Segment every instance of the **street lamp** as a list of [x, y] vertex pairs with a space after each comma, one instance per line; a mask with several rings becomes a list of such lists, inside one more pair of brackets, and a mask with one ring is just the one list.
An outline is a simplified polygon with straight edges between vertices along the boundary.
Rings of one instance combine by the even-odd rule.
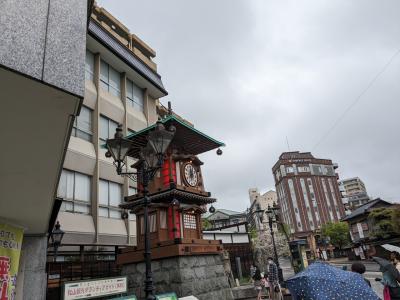
[[58, 253], [58, 249], [61, 244], [61, 242], [63, 238], [65, 232], [59, 228], [62, 226], [60, 225], [59, 221], [57, 221], [55, 227], [52, 232], [50, 236], [51, 238], [52, 244], [54, 248], [55, 254], [53, 258], [53, 261], [56, 262], [57, 257]]
[[118, 125], [114, 139], [107, 139], [106, 144], [108, 150], [106, 154], [107, 157], [112, 157], [114, 161], [118, 175], [127, 176], [136, 182], [139, 178], [143, 188], [144, 206], [144, 218], [145, 250], [144, 254], [145, 258], [146, 275], [145, 282], [145, 294], [147, 300], [151, 300], [155, 299], [151, 265], [150, 234], [148, 208], [150, 201], [148, 194], [148, 183], [153, 179], [156, 172], [162, 166], [164, 155], [170, 144], [174, 136], [176, 129], [173, 125], [167, 131], [161, 121], [158, 121], [154, 130], [149, 133], [148, 138], [148, 142], [146, 146], [139, 149], [139, 160], [136, 164], [139, 170], [136, 172], [123, 172], [127, 155], [131, 150], [139, 148], [134, 146], [133, 142], [123, 137], [122, 130], [122, 125]]
[[258, 217], [261, 224], [262, 224], [263, 220], [264, 214], [266, 214], [268, 218], [268, 222], [271, 236], [273, 244], [274, 254], [275, 261], [278, 269], [279, 282], [283, 282], [283, 276], [282, 269], [280, 268], [277, 251], [275, 241], [273, 227], [273, 223], [277, 223], [277, 211], [279, 208], [275, 202], [274, 202], [272, 208], [269, 204], [267, 210], [262, 210], [259, 204], [257, 204], [256, 209], [255, 211], [250, 213], [251, 215], [256, 214]]
[[268, 215], [268, 220], [271, 237], [272, 239], [274, 252], [275, 260], [278, 270], [279, 281], [282, 282], [283, 282], [283, 275], [282, 270], [280, 267], [278, 257], [275, 240], [274, 235], [273, 227], [273, 223], [276, 222], [276, 217], [278, 206], [274, 203], [272, 208], [269, 204], [266, 211], [267, 217]]

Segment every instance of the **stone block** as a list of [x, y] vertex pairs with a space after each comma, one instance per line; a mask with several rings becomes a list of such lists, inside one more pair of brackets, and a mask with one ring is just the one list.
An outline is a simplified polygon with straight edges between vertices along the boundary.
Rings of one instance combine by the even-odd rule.
[[169, 275], [170, 276], [168, 272], [154, 272], [153, 275], [154, 284], [160, 284], [160, 285], [164, 284], [168, 284], [170, 281]]
[[0, 2], [1, 15], [0, 20], [0, 65], [4, 65], [12, 69], [40, 80], [42, 78], [43, 60], [46, 36], [47, 15], [49, 0], [27, 0], [23, 1], [5, 0]]
[[186, 282], [190, 280], [194, 280], [195, 279], [195, 275], [192, 269], [186, 268], [180, 270], [180, 275], [182, 282]]
[[201, 257], [197, 257], [197, 262], [199, 266], [203, 266], [207, 265], [207, 263], [206, 256], [199, 256]]
[[216, 265], [214, 268], [216, 276], [224, 275], [225, 273], [225, 271], [222, 265]]
[[195, 267], [197, 268], [193, 268], [192, 271], [194, 271], [194, 272], [196, 279], [201, 279], [206, 278], [206, 268], [204, 267]]
[[180, 283], [182, 282], [181, 273], [179, 270], [171, 270], [167, 273], [169, 273], [170, 282], [173, 283]]
[[204, 258], [206, 258], [206, 261], [207, 265], [211, 266], [215, 265], [215, 260], [213, 255], [208, 255]]
[[139, 263], [136, 265], [136, 269], [138, 273], [144, 274], [146, 269], [145, 266], [145, 264], [143, 263]]
[[180, 269], [189, 267], [193, 266], [194, 259], [190, 260], [189, 261], [188, 257], [180, 257], [179, 260], [179, 267]]
[[168, 258], [161, 260], [161, 268], [165, 270], [177, 269], [179, 265], [177, 259], [171, 258]]
[[195, 283], [191, 282], [184, 282], [186, 283], [182, 283], [180, 287], [181, 289], [181, 296], [186, 296], [191, 295], [196, 293], [196, 288]]
[[151, 267], [153, 272], [159, 271], [161, 267], [161, 263], [158, 261], [152, 261], [151, 263]]
[[83, 98], [85, 89], [84, 84], [84, 75], [86, 40], [87, 12], [87, 1], [77, 0], [50, 0], [49, 4], [47, 33], [43, 73], [43, 81], [51, 84]]
[[[222, 264], [218, 264], [221, 258], [217, 255], [211, 256], [212, 259], [205, 255], [192, 256], [169, 258], [158, 260], [160, 268], [154, 265], [153, 276], [156, 293], [161, 293], [175, 291], [179, 297], [192, 295], [202, 300], [210, 300], [214, 299], [221, 300], [234, 300], [231, 292], [228, 281], [223, 270]], [[137, 299], [143, 299], [143, 292], [137, 293], [138, 289], [143, 289], [144, 273], [144, 263], [136, 264], [136, 268], [128, 267], [123, 271], [125, 275], [128, 270], [136, 272], [129, 275], [129, 291], [135, 292], [140, 297]]]

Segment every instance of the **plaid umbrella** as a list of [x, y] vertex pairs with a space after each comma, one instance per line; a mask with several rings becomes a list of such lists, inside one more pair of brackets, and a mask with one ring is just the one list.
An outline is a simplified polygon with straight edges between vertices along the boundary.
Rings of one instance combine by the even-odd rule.
[[357, 300], [361, 299], [366, 300], [378, 300], [379, 298], [375, 293], [368, 285], [360, 274], [342, 270], [322, 262], [315, 262], [303, 271], [295, 275], [287, 280], [286, 283], [292, 295], [292, 299], [297, 300]]

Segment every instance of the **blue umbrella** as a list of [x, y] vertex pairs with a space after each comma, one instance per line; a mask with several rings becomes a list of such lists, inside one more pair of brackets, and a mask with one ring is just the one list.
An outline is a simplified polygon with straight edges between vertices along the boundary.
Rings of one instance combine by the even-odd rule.
[[342, 270], [322, 262], [315, 262], [308, 267], [303, 271], [293, 276], [286, 281], [287, 286], [292, 295], [292, 299], [299, 300], [357, 300], [361, 299], [366, 300], [378, 300], [379, 298], [375, 293], [368, 285], [360, 274]]

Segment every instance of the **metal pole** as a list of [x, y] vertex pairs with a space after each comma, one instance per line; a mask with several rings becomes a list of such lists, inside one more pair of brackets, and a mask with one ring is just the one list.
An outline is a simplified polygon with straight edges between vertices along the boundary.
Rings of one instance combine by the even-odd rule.
[[279, 282], [282, 283], [283, 281], [283, 272], [281, 268], [280, 268], [277, 251], [274, 237], [273, 226], [272, 228], [273, 221], [271, 217], [269, 217], [269, 225], [271, 236], [272, 239], [274, 252], [276, 265], [278, 270], [278, 274]]
[[58, 253], [58, 247], [59, 247], [58, 243], [54, 243], [54, 251], [53, 262], [56, 262]]
[[155, 300], [154, 292], [154, 288], [152, 276], [151, 265], [151, 259], [150, 238], [150, 234], [148, 210], [149, 201], [148, 194], [148, 175], [144, 167], [144, 164], [142, 164], [143, 191], [144, 197], [144, 212], [145, 246], [145, 254], [144, 252], [145, 260], [146, 273], [145, 284], [145, 295], [146, 300]]
[[274, 252], [275, 259], [277, 267], [279, 268], [279, 264], [277, 251], [275, 242], [273, 229], [272, 224], [272, 218], [269, 217], [269, 227], [272, 239]]

